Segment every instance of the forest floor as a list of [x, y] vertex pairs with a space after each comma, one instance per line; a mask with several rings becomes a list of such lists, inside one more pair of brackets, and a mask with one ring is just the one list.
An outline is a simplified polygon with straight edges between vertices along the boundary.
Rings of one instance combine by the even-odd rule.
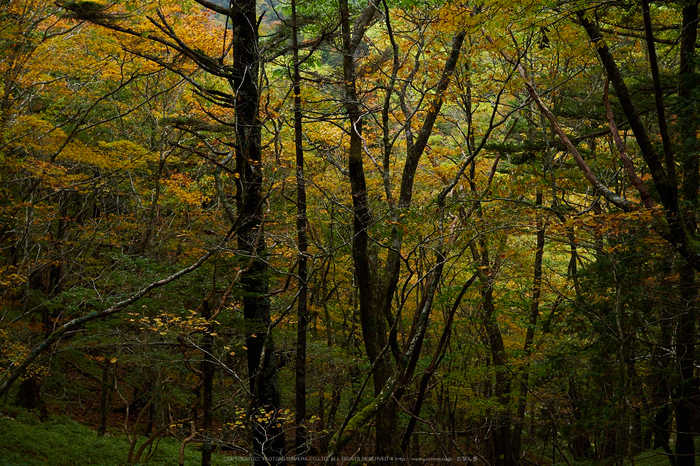
[[[125, 466], [130, 444], [119, 426], [123, 421], [123, 414], [119, 420], [119, 413], [114, 413], [110, 421], [110, 428], [105, 436], [97, 437], [95, 427], [96, 421], [86, 414], [89, 410], [73, 418], [65, 414], [24, 410], [8, 405], [0, 405], [0, 466], [81, 466], [85, 465], [114, 466]], [[172, 466], [178, 463], [180, 441], [172, 437], [164, 437], [159, 442], [147, 464], [155, 466]], [[614, 465], [657, 466], [668, 466], [669, 462], [666, 456], [659, 452], [647, 452], [639, 455], [632, 462], [628, 460], [612, 459], [608, 462], [570, 462], [573, 466]], [[249, 464], [245, 459], [224, 454], [214, 454], [211, 461], [214, 466], [228, 466]], [[197, 443], [189, 443], [185, 450], [185, 465], [192, 466], [201, 464], [201, 451]], [[554, 463], [543, 458], [541, 465], [554, 466], [566, 465], [568, 463], [558, 461]], [[137, 449], [144, 439], [143, 435], [137, 445]]]
[[[63, 415], [59, 415], [20, 410], [0, 406], [0, 466], [81, 466], [85, 465], [116, 466], [126, 465], [129, 448], [129, 440], [115, 426], [104, 436], [98, 437], [94, 428]], [[172, 466], [178, 464], [180, 441], [174, 437], [160, 439], [147, 464], [154, 466]], [[185, 466], [201, 465], [201, 451], [196, 443], [189, 443], [185, 450]], [[212, 464], [216, 466], [244, 464], [224, 455], [213, 455]], [[145, 438], [140, 436], [136, 449], [141, 445]]]

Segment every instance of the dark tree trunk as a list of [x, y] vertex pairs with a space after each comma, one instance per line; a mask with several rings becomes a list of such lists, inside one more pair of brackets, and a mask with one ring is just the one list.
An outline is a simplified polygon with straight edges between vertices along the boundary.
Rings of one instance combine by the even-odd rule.
[[21, 382], [15, 397], [15, 404], [20, 407], [31, 410], [39, 407], [41, 399], [40, 393], [41, 391], [41, 384], [38, 377], [31, 376], [26, 378]]
[[[370, 407], [363, 409], [352, 422], [352, 427], [338, 435], [332, 450], [338, 450], [369, 416], [375, 419], [376, 438], [374, 455], [378, 457], [399, 457], [398, 427], [398, 406], [396, 400], [400, 395], [401, 387], [394, 392], [398, 380], [410, 381], [422, 345], [432, 301], [442, 269], [441, 263], [430, 278], [430, 291], [424, 293], [415, 314], [414, 322], [409, 339], [411, 343], [405, 355], [401, 354], [395, 329], [388, 333], [395, 318], [392, 314], [392, 304], [400, 271], [402, 234], [400, 228], [392, 228], [391, 245], [384, 267], [380, 270], [378, 254], [370, 248], [368, 230], [373, 222], [367, 191], [363, 161], [363, 113], [356, 85], [355, 52], [360, 41], [377, 12], [377, 7], [371, 2], [360, 15], [351, 29], [348, 0], [341, 0], [339, 6], [343, 56], [344, 107], [349, 121], [348, 173], [350, 178], [353, 208], [353, 224], [352, 255], [359, 296], [360, 319], [366, 353], [372, 365], [375, 400]], [[391, 216], [397, 224], [400, 218], [398, 209], [410, 208], [416, 169], [426, 146], [461, 51], [465, 33], [459, 33], [454, 38], [451, 52], [435, 92], [436, 98], [428, 110], [417, 139], [409, 144], [402, 175], [399, 199], [395, 205], [391, 200]], [[387, 199], [392, 196], [388, 177], [390, 146], [385, 128], [385, 183]], [[390, 88], [386, 95], [383, 119], [386, 125], [391, 93]], [[385, 7], [387, 29], [391, 28]], [[404, 369], [405, 360], [409, 361], [408, 367]], [[398, 364], [393, 364], [392, 353]]]
[[[387, 327], [378, 298], [379, 297], [376, 273], [376, 257], [373, 257], [368, 244], [369, 240], [368, 229], [372, 222], [363, 165], [362, 114], [359, 99], [356, 88], [354, 52], [357, 45], [357, 33], [352, 37], [349, 8], [347, 0], [340, 0], [340, 7], [343, 47], [343, 68], [345, 87], [345, 108], [350, 124], [350, 144], [348, 156], [348, 165], [352, 191], [354, 232], [352, 248], [352, 253], [360, 300], [360, 317], [366, 352], [370, 361], [375, 367], [373, 374], [373, 383], [375, 395], [380, 393], [394, 372], [389, 353], [381, 351], [387, 343]], [[392, 399], [379, 409], [376, 419], [376, 438], [374, 455], [379, 457], [394, 456], [398, 448], [397, 416], [396, 405]], [[374, 15], [374, 7], [370, 7], [372, 16]]]
[[[611, 83], [617, 94], [618, 99], [636, 139], [641, 153], [652, 177], [654, 185], [665, 209], [666, 231], [662, 233], [665, 239], [671, 243], [679, 253], [696, 271], [700, 269], [700, 249], [695, 238], [695, 232], [693, 228], [688, 228], [689, 219], [687, 213], [680, 210], [678, 181], [676, 177], [675, 168], [671, 154], [667, 153], [665, 158], [670, 167], [665, 168], [661, 158], [655, 148], [639, 113], [636, 108], [619, 68], [597, 25], [588, 18], [584, 12], [577, 12], [578, 20], [584, 27], [594, 45]], [[697, 30], [697, 23], [683, 26]], [[695, 174], [689, 174], [688, 179], [697, 179]], [[696, 11], [697, 3], [693, 1]], [[686, 17], [684, 13], [684, 22]]]
[[[490, 419], [494, 425], [489, 438], [488, 458], [489, 463], [496, 466], [510, 466], [512, 460], [511, 429], [512, 424], [510, 402], [510, 377], [506, 369], [507, 356], [503, 339], [497, 320], [495, 305], [493, 295], [493, 285], [497, 267], [490, 261], [488, 244], [485, 238], [481, 237], [477, 245], [473, 245], [471, 250], [474, 261], [480, 263], [479, 272], [483, 328], [486, 333], [484, 343], [490, 352], [495, 374], [495, 382], [493, 395], [497, 397], [502, 410]], [[475, 181], [476, 164], [472, 161], [468, 180], [471, 192], [478, 198], [474, 203], [474, 211], [480, 219], [483, 215]]]
[[247, 258], [246, 267], [240, 278], [243, 295], [243, 310], [246, 323], [246, 341], [251, 394], [253, 449], [257, 464], [282, 464], [285, 453], [284, 433], [277, 420], [280, 398], [276, 372], [275, 354], [272, 339], [268, 329], [270, 322], [269, 272], [266, 260], [266, 248], [263, 226], [261, 123], [259, 117], [260, 94], [258, 88], [259, 65], [257, 20], [255, 0], [240, 0], [232, 2], [231, 23], [233, 27], [231, 53], [234, 58], [231, 83], [232, 89], [235, 93], [235, 151], [237, 183], [236, 201], [240, 220], [240, 226], [237, 233], [239, 251]]
[[404, 453], [404, 456], [408, 456], [408, 450], [410, 439], [412, 435], [424, 401], [427, 393], [428, 384], [444, 355], [451, 335], [454, 316], [461, 302], [464, 295], [476, 279], [479, 274], [474, 274], [465, 284], [455, 300], [446, 321], [443, 333], [434, 354], [433, 359], [421, 378], [415, 402], [411, 411], [413, 415], [410, 418], [401, 443], [401, 448]]
[[294, 67], [293, 72], [295, 148], [296, 160], [297, 202], [297, 241], [299, 252], [298, 277], [297, 341], [296, 349], [295, 402], [296, 409], [295, 422], [296, 429], [295, 438], [295, 452], [298, 458], [296, 464], [302, 466], [306, 464], [305, 457], [308, 449], [305, 423], [306, 417], [306, 356], [308, 317], [308, 278], [307, 253], [308, 247], [307, 232], [308, 224], [306, 208], [306, 186], [304, 174], [304, 162], [302, 124], [300, 61], [299, 60], [298, 32], [296, 6], [296, 0], [292, 0], [291, 5], [292, 12], [293, 32], [292, 38]]
[[[492, 435], [493, 449], [494, 456], [489, 460], [492, 465], [501, 466], [508, 466], [515, 464], [513, 460], [511, 438], [511, 410], [509, 406], [510, 402], [510, 378], [507, 372], [505, 347], [499, 326], [496, 320], [491, 278], [489, 270], [486, 274], [481, 289], [484, 325], [487, 333], [487, 341], [492, 357], [492, 362], [495, 369], [495, 395], [498, 399], [502, 410], [492, 419], [495, 425]], [[488, 258], [485, 248], [482, 252], [482, 257], [486, 257], [485, 262], [488, 263]]]
[[694, 379], [695, 347], [695, 308], [697, 299], [696, 278], [695, 270], [686, 263], [681, 270], [681, 295], [686, 306], [685, 310], [681, 315], [679, 320], [678, 337], [677, 362], [680, 369], [680, 376], [676, 390], [675, 410], [677, 431], [676, 440], [676, 466], [695, 466], [695, 453], [694, 438], [696, 434], [693, 430], [697, 398], [693, 385]]
[[[683, 200], [683, 212], [684, 228], [690, 235], [695, 236], [697, 231], [696, 213], [698, 197], [699, 171], [699, 160], [697, 152], [697, 136], [698, 122], [697, 101], [693, 94], [697, 89], [698, 79], [695, 66], [696, 58], [695, 50], [696, 46], [698, 22], [698, 0], [690, 0], [685, 3], [682, 13], [683, 23], [681, 38], [681, 60], [679, 74], [679, 99], [682, 110], [679, 114], [680, 136], [679, 158], [683, 175], [680, 190]], [[697, 272], [690, 263], [681, 266], [681, 296], [685, 309], [679, 320], [677, 353], [680, 376], [675, 407], [677, 433], [676, 444], [676, 466], [692, 466], [696, 465], [694, 439], [696, 435], [694, 428], [697, 406], [698, 395], [694, 377], [695, 369], [696, 322], [698, 293], [697, 284]]]
[[[590, 457], [592, 451], [590, 439], [590, 433], [582, 431], [579, 426], [576, 426], [575, 434], [570, 443], [570, 447], [573, 457], [578, 460]], [[584, 418], [579, 407], [579, 398], [574, 377], [573, 376], [569, 378], [569, 398], [571, 402], [574, 417], [577, 423], [581, 423]]]
[[[672, 466], [675, 466], [675, 458], [670, 446], [671, 423], [672, 419], [671, 392], [671, 386], [670, 373], [675, 364], [671, 359], [673, 327], [674, 317], [668, 312], [662, 309], [660, 328], [659, 344], [654, 350], [652, 357], [652, 391], [651, 395], [654, 412], [652, 414], [651, 425], [654, 438], [653, 449], [663, 449], [669, 457]], [[669, 267], [662, 271], [669, 276], [674, 272], [671, 266], [672, 258], [668, 258]]]
[[[204, 437], [202, 445], [202, 466], [211, 466], [212, 447], [211, 436], [211, 430], [213, 418], [212, 408], [213, 394], [213, 382], [216, 368], [214, 358], [212, 353], [213, 349], [213, 344], [212, 327], [210, 323], [205, 330], [202, 341], [202, 345], [203, 359], [201, 369], [203, 377], [202, 405], [203, 411], [203, 431]], [[209, 302], [205, 300], [202, 307], [202, 317], [208, 321], [211, 319], [211, 308]]]
[[679, 101], [680, 108], [678, 109], [680, 138], [679, 145], [679, 157], [683, 175], [683, 182], [680, 190], [687, 205], [686, 221], [692, 233], [696, 233], [696, 212], [700, 182], [700, 159], [698, 155], [698, 147], [697, 132], [700, 127], [698, 102], [695, 93], [700, 83], [696, 68], [696, 45], [699, 16], [698, 11], [698, 0], [689, 0], [683, 9], [683, 23], [680, 40]]
[[109, 358], [105, 358], [104, 362], [102, 380], [100, 410], [100, 423], [97, 434], [99, 436], [105, 436], [107, 426], [109, 418], [112, 392], [114, 383], [113, 375], [111, 369], [112, 364]]
[[[541, 218], [541, 213], [538, 212], [537, 228], [536, 235], [536, 248], [534, 266], [532, 293], [529, 318], [523, 350], [526, 359], [531, 354], [531, 347], [534, 341], [535, 331], [539, 315], [539, 310], [542, 281], [542, 269], [546, 227], [544, 219]], [[514, 423], [512, 438], [512, 456], [516, 462], [519, 459], [522, 447], [522, 433], [527, 402], [529, 374], [529, 366], [527, 363], [520, 375], [520, 398], [518, 402], [516, 417]], [[536, 197], [536, 206], [542, 207], [542, 192], [538, 190]]]

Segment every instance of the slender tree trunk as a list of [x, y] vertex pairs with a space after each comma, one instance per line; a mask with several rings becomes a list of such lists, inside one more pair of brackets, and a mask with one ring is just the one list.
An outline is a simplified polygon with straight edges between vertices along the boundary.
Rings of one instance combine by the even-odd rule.
[[[485, 275], [481, 290], [483, 310], [483, 320], [487, 335], [487, 340], [492, 357], [495, 374], [495, 395], [499, 401], [501, 410], [494, 419], [496, 424], [493, 433], [494, 458], [490, 461], [492, 465], [507, 466], [513, 464], [511, 437], [511, 431], [510, 384], [510, 380], [506, 365], [507, 360], [503, 338], [496, 320], [491, 269], [489, 268]], [[488, 264], [488, 256], [486, 248], [481, 250], [482, 264]]]
[[[343, 52], [344, 104], [349, 123], [348, 171], [351, 184], [353, 207], [353, 227], [352, 254], [359, 295], [360, 318], [366, 352], [372, 365], [375, 401], [355, 416], [350, 427], [334, 441], [334, 449], [341, 448], [353, 432], [357, 432], [361, 423], [374, 417], [376, 433], [375, 457], [398, 457], [398, 405], [394, 396], [390, 396], [399, 378], [411, 377], [415, 363], [403, 374], [392, 364], [391, 353], [396, 358], [399, 366], [404, 364], [403, 360], [418, 357], [440, 272], [436, 269], [432, 289], [422, 297], [423, 304], [418, 307], [410, 347], [405, 358], [401, 354], [395, 332], [387, 333], [395, 318], [392, 314], [392, 304], [401, 266], [400, 252], [402, 236], [400, 228], [392, 229], [391, 247], [383, 270], [379, 270], [378, 255], [370, 248], [368, 230], [373, 221], [370, 210], [363, 164], [363, 112], [357, 91], [355, 71], [355, 50], [377, 11], [377, 5], [370, 2], [351, 28], [348, 0], [341, 0], [339, 6]], [[465, 33], [458, 33], [453, 40], [452, 49], [435, 92], [435, 99], [429, 107], [418, 136], [407, 152], [401, 179], [400, 195], [396, 206], [401, 209], [410, 207], [416, 170], [440, 110], [444, 96], [459, 57]], [[385, 131], [384, 177], [387, 198], [391, 198], [388, 158], [391, 148]], [[390, 103], [391, 91], [387, 91], [382, 122], [388, 122], [386, 109]], [[392, 208], [390, 218], [399, 219], [398, 211]], [[392, 38], [390, 23], [387, 19], [387, 27]], [[390, 11], [384, 3], [386, 15]], [[391, 345], [391, 352], [385, 350]]]
[[302, 121], [299, 50], [298, 43], [298, 31], [296, 7], [296, 0], [292, 0], [291, 5], [292, 12], [293, 32], [292, 38], [294, 67], [293, 74], [294, 112], [297, 194], [297, 241], [299, 252], [298, 275], [299, 290], [298, 294], [296, 362], [295, 387], [295, 402], [296, 408], [295, 423], [296, 427], [295, 444], [297, 458], [296, 465], [306, 465], [305, 456], [307, 452], [307, 437], [305, 425], [306, 415], [306, 357], [308, 314], [308, 291], [307, 282], [308, 278], [307, 259], [308, 242], [306, 233], [308, 226], [306, 207], [306, 186], [304, 174], [304, 157], [302, 141]]
[[[531, 353], [531, 347], [534, 341], [535, 331], [539, 315], [539, 310], [542, 281], [542, 268], [546, 227], [545, 222], [541, 217], [541, 213], [538, 212], [537, 228], [536, 235], [536, 247], [533, 278], [532, 295], [528, 325], [524, 345], [523, 344], [524, 356], [527, 360]], [[520, 375], [520, 398], [518, 403], [517, 412], [512, 435], [512, 454], [515, 462], [517, 462], [520, 456], [522, 447], [522, 433], [527, 402], [529, 374], [529, 364], [526, 364]], [[542, 207], [542, 192], [538, 190], [536, 197], [536, 206]]]
[[165, 166], [166, 158], [165, 154], [161, 151], [159, 158], [158, 167], [155, 176], [155, 186], [152, 197], [151, 202], [147, 216], [147, 220], [146, 228], [139, 243], [137, 254], [142, 254], [147, 250], [152, 237], [153, 231], [155, 227], [156, 217], [161, 190], [161, 184], [163, 171]]
[[[202, 447], [202, 466], [211, 466], [212, 447], [211, 436], [211, 430], [213, 418], [212, 408], [213, 394], [213, 382], [216, 368], [214, 358], [212, 353], [213, 349], [213, 337], [211, 333], [213, 330], [210, 322], [205, 330], [202, 341], [202, 345], [203, 359], [201, 369], [203, 376], [202, 406], [203, 408], [203, 433], [204, 437]], [[202, 317], [208, 321], [211, 319], [211, 309], [209, 301], [205, 300], [202, 309]]]
[[106, 357], [104, 361], [101, 392], [100, 413], [100, 423], [97, 434], [99, 436], [105, 436], [107, 426], [109, 418], [112, 392], [114, 383], [111, 370], [112, 366], [110, 359]]
[[679, 83], [679, 103], [680, 107], [678, 112], [680, 129], [679, 156], [683, 173], [683, 183], [681, 187], [681, 193], [688, 204], [687, 221], [692, 232], [696, 233], [696, 212], [700, 182], [700, 159], [698, 155], [698, 140], [697, 135], [700, 128], [700, 122], [698, 118], [699, 109], [697, 99], [694, 95], [700, 82], [696, 68], [696, 46], [699, 16], [698, 7], [698, 0], [689, 0], [683, 8], [683, 26], [681, 32]]
[[416, 425], [417, 419], [420, 415], [421, 409], [427, 393], [428, 384], [431, 378], [441, 361], [447, 348], [452, 330], [452, 325], [455, 314], [462, 300], [463, 296], [479, 275], [475, 273], [465, 284], [454, 302], [446, 321], [443, 333], [434, 354], [433, 359], [421, 378], [415, 402], [412, 411], [413, 416], [410, 418], [401, 443], [401, 448], [404, 453], [404, 456], [408, 456], [408, 450], [410, 439]]
[[[590, 457], [591, 453], [590, 433], [581, 431], [577, 425], [573, 437], [570, 441], [570, 448], [573, 458], [577, 460]], [[577, 423], [581, 423], [584, 417], [579, 406], [580, 402], [577, 389], [576, 388], [576, 381], [573, 375], [569, 377], [568, 384], [569, 385], [568, 394], [571, 404], [574, 418]]]
[[[478, 246], [472, 245], [472, 253], [474, 261], [480, 263], [479, 269], [481, 286], [480, 286], [482, 313], [482, 321], [486, 334], [484, 342], [491, 354], [491, 361], [494, 367], [495, 377], [495, 389], [493, 394], [497, 397], [501, 406], [501, 411], [491, 418], [495, 425], [490, 438], [489, 463], [496, 466], [510, 466], [512, 458], [511, 432], [510, 379], [506, 369], [507, 356], [503, 339], [497, 320], [493, 295], [493, 281], [495, 277], [496, 269], [489, 259], [489, 250], [486, 238], [480, 237]], [[477, 187], [475, 182], [476, 168], [475, 163], [472, 162], [468, 179], [471, 192], [478, 198], [474, 203], [474, 211], [479, 218], [483, 218]]]
[[[365, 349], [370, 361], [374, 366], [373, 381], [375, 396], [379, 395], [393, 374], [393, 368], [389, 353], [381, 351], [387, 343], [387, 324], [382, 312], [376, 274], [376, 259], [370, 251], [368, 229], [372, 222], [363, 165], [362, 114], [356, 86], [354, 53], [358, 43], [357, 32], [353, 37], [350, 24], [350, 13], [347, 0], [340, 0], [340, 8], [343, 48], [344, 95], [346, 112], [350, 123], [350, 143], [348, 155], [348, 164], [353, 204], [353, 220], [354, 230], [352, 253], [360, 300], [360, 317]], [[397, 408], [394, 400], [390, 400], [380, 407], [375, 422], [376, 432], [375, 457], [395, 457], [398, 449]], [[370, 5], [368, 14], [374, 15], [374, 7]]]
[[661, 334], [659, 338], [660, 342], [652, 357], [653, 371], [653, 388], [652, 397], [655, 410], [651, 421], [654, 434], [654, 449], [662, 448], [669, 456], [672, 466], [675, 466], [675, 458], [672, 454], [670, 446], [671, 412], [670, 402], [671, 398], [670, 380], [668, 375], [669, 367], [674, 367], [668, 355], [672, 353], [671, 345], [672, 329], [672, 317], [666, 312], [662, 314], [661, 325]]

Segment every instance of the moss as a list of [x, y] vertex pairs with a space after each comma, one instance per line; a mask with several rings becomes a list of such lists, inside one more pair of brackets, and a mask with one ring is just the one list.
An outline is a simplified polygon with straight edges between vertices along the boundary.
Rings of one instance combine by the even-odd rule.
[[[113, 436], [98, 437], [92, 429], [64, 416], [57, 416], [48, 421], [38, 423], [29, 413], [14, 419], [6, 415], [0, 417], [0, 466], [43, 466], [49, 464], [53, 466], [95, 465], [106, 466], [124, 466], [128, 450], [128, 441], [122, 436]], [[148, 464], [156, 466], [170, 466], [178, 462], [179, 440], [174, 438], [164, 438], [160, 443], [157, 452]], [[194, 465], [201, 463], [201, 454], [191, 445], [186, 449], [185, 464]], [[232, 464], [222, 456], [214, 455], [213, 464], [217, 465]], [[22, 422], [31, 418], [31, 423]]]

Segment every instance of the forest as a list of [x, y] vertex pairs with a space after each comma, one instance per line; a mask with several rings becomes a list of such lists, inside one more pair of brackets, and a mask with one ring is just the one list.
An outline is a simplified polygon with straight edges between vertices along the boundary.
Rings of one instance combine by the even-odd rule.
[[[308, 464], [641, 465], [695, 466], [700, 449], [700, 382], [697, 350], [700, 186], [700, 80], [696, 53], [699, 0], [277, 0], [133, 0], [79, 1], [0, 0], [0, 434], [0, 464], [203, 464], [304, 465]], [[64, 445], [94, 453], [113, 444], [109, 458], [55, 459], [50, 451]], [[51, 430], [71, 427], [85, 434], [76, 441]], [[56, 434], [54, 446], [42, 450], [42, 438]]]

